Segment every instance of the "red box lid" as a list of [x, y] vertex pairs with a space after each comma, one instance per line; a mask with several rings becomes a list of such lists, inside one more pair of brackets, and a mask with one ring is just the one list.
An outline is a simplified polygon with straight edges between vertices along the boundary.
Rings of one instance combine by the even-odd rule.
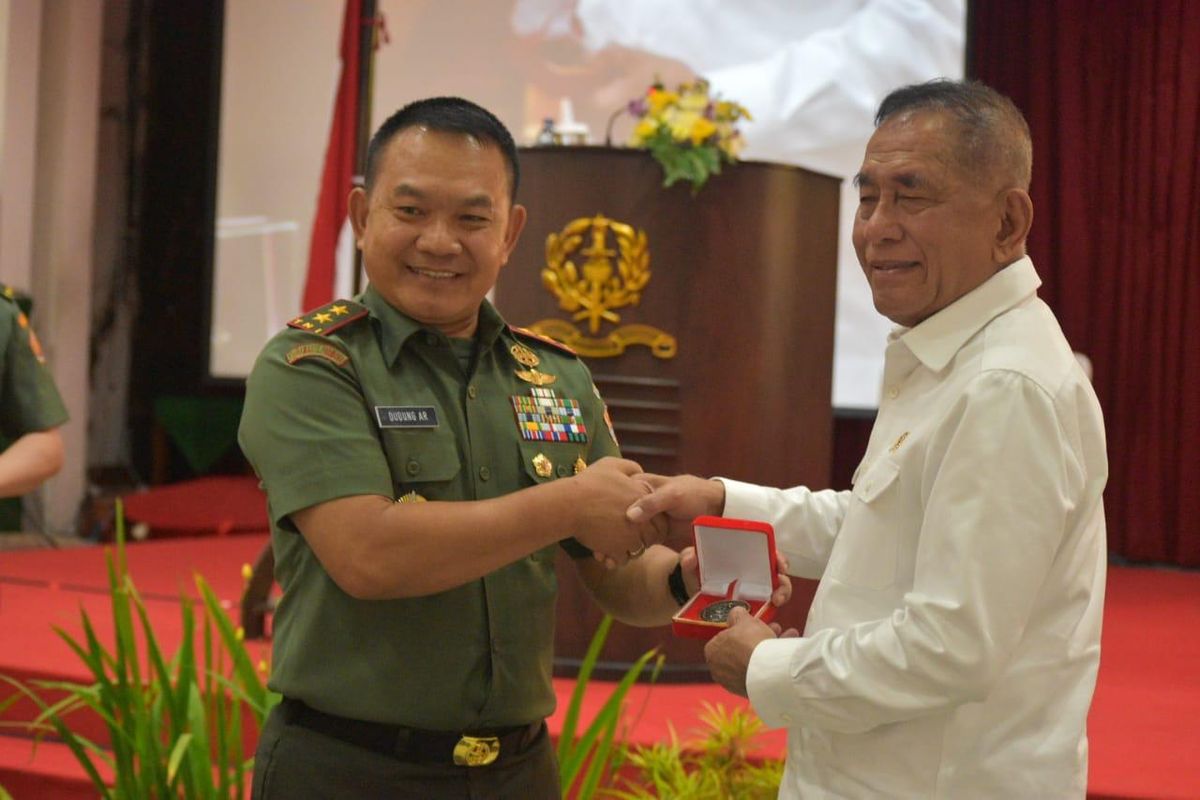
[[[693, 520], [693, 536], [698, 558], [702, 594], [764, 601], [768, 600], [779, 582], [773, 527], [766, 522], [711, 516], [701, 516]], [[732, 595], [728, 594], [730, 585], [737, 580]]]

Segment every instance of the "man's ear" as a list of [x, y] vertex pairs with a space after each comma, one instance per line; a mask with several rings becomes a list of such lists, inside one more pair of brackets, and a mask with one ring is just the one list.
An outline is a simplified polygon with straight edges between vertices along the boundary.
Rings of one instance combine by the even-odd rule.
[[364, 188], [354, 187], [349, 194], [349, 216], [355, 236], [356, 245], [361, 249], [366, 229], [369, 210], [369, 198]]
[[504, 253], [503, 264], [507, 264], [508, 259], [516, 245], [527, 221], [527, 212], [525, 206], [514, 204], [510, 212], [504, 242]]
[[1025, 244], [1033, 221], [1033, 203], [1027, 191], [1017, 188], [1012, 188], [1004, 191], [999, 199], [1000, 204], [1001, 222], [992, 248], [996, 264], [1007, 264], [1025, 255]]

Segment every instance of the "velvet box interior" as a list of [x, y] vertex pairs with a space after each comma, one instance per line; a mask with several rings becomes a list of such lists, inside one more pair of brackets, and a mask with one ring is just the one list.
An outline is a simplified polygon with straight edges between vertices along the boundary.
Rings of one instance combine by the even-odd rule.
[[676, 636], [709, 639], [726, 628], [725, 618], [733, 605], [744, 605], [752, 615], [765, 622], [774, 617], [775, 607], [768, 601], [778, 582], [773, 528], [764, 522], [708, 516], [693, 519], [693, 537], [699, 563], [700, 591], [687, 602], [673, 618], [672, 627]]

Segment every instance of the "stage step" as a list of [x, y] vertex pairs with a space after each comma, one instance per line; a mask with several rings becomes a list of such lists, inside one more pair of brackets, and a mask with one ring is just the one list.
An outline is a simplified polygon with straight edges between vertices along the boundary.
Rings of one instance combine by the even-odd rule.
[[42, 741], [35, 746], [33, 740], [22, 736], [0, 735], [0, 785], [16, 800], [93, 800], [97, 796], [87, 775], [68, 747], [60, 742]]

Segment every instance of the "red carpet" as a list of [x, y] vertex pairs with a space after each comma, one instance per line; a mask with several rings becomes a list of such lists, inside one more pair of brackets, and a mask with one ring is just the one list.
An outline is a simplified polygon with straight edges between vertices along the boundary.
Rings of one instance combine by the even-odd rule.
[[[1089, 798], [1200, 799], [1200, 771], [1195, 760], [1200, 748], [1200, 632], [1200, 574], [1116, 567], [1110, 568], [1100, 680], [1090, 720], [1091, 764]], [[0, 673], [25, 679], [36, 677], [84, 678], [75, 658], [52, 631], [53, 624], [77, 633], [80, 607], [88, 610], [102, 637], [110, 637], [103, 548], [0, 552]], [[235, 615], [242, 586], [241, 565], [252, 562], [267, 538], [262, 533], [216, 539], [181, 538], [139, 543], [128, 547], [128, 564], [167, 651], [173, 651], [179, 635], [179, 592], [193, 593], [191, 572], [200, 571]], [[80, 771], [61, 745], [44, 744], [31, 762], [29, 741], [0, 728], [0, 764], [0, 781], [17, 799], [90, 797]], [[697, 716], [704, 701], [732, 706], [745, 704], [712, 685], [637, 686], [631, 695], [628, 740], [638, 744], [667, 738], [669, 722], [685, 740], [698, 728]], [[782, 756], [784, 732], [774, 731], [762, 738], [762, 755]], [[555, 680], [561, 710], [551, 720], [551, 731], [556, 732], [573, 684], [570, 680]], [[596, 709], [612, 687], [598, 683], [588, 696], [587, 709]], [[6, 719], [26, 719], [32, 711], [28, 704], [12, 708]], [[100, 733], [96, 720], [79, 722], [92, 735]], [[252, 642], [255, 658], [266, 652], [266, 646]]]

